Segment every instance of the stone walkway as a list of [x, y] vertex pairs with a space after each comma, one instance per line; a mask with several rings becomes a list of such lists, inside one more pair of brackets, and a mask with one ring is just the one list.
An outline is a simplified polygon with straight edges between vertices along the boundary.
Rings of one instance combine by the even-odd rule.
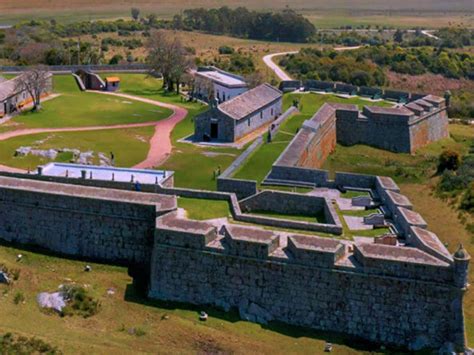
[[[44, 133], [67, 132], [94, 131], [101, 130], [144, 127], [155, 126], [155, 132], [150, 141], [150, 148], [146, 159], [133, 167], [136, 168], [152, 168], [161, 164], [168, 158], [172, 150], [171, 133], [174, 127], [187, 116], [187, 110], [183, 108], [170, 104], [126, 94], [94, 91], [96, 93], [107, 95], [116, 96], [142, 102], [161, 107], [168, 108], [174, 111], [170, 117], [156, 122], [150, 122], [126, 124], [99, 126], [77, 127], [49, 128], [42, 128], [24, 129], [0, 133], [0, 141], [16, 137]], [[0, 165], [0, 171], [17, 172], [24, 172], [24, 170], [14, 168], [3, 165]]]

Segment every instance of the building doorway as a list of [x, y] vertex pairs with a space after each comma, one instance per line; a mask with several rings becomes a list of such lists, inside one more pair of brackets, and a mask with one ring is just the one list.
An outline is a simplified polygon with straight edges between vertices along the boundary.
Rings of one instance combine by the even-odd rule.
[[218, 123], [211, 123], [210, 128], [210, 133], [211, 139], [217, 139], [218, 137]]

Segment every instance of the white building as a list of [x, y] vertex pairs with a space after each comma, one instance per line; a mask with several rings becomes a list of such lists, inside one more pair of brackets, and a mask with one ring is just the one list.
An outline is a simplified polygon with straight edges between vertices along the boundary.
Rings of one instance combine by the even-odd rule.
[[213, 91], [214, 97], [216, 99], [220, 102], [224, 102], [241, 94], [248, 90], [247, 84], [242, 77], [231, 73], [229, 73], [214, 67], [206, 67], [204, 68], [200, 68], [193, 73], [195, 76], [195, 83], [194, 96], [205, 101], [209, 101], [210, 93], [209, 91]]

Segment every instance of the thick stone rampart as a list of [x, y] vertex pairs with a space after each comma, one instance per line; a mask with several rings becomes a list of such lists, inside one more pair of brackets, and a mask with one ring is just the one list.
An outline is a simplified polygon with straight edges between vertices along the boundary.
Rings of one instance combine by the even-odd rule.
[[[174, 197], [154, 195], [148, 197], [144, 194], [109, 190], [108, 196], [101, 196], [98, 190], [93, 188], [28, 181], [28, 186], [18, 187], [11, 183], [12, 179], [0, 178], [0, 235], [3, 240], [15, 243], [38, 246], [58, 253], [79, 257], [124, 264], [139, 263], [147, 264], [149, 261], [155, 226], [155, 217], [177, 208]], [[160, 206], [160, 201], [166, 202]]]
[[453, 285], [453, 268], [448, 264], [416, 249], [403, 252], [401, 247], [383, 247], [383, 253], [379, 255], [380, 249], [356, 248], [354, 256], [348, 255], [343, 244], [335, 240], [299, 236], [289, 237], [286, 243], [282, 243], [281, 237], [250, 234], [247, 230], [232, 233], [200, 250], [190, 247], [179, 248], [169, 244], [158, 233], [154, 247], [149, 294], [151, 298], [189, 303], [214, 305], [226, 309], [237, 308], [244, 319], [262, 323], [276, 321], [323, 330], [341, 332], [373, 341], [416, 349], [423, 346], [440, 347], [446, 342], [458, 344], [463, 337], [462, 291]]

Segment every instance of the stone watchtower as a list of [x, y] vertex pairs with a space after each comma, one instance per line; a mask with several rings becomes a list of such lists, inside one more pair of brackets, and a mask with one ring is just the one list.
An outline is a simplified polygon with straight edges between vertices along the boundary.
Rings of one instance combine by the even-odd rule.
[[453, 313], [458, 315], [452, 318], [452, 322], [454, 322], [452, 337], [455, 350], [459, 352], [464, 352], [467, 346], [467, 342], [465, 332], [465, 323], [463, 309], [462, 305], [464, 296], [469, 287], [468, 274], [470, 256], [461, 243], [458, 249], [453, 255], [454, 265], [454, 284], [457, 289], [458, 287], [459, 296], [455, 302], [450, 306], [458, 311]]
[[469, 285], [468, 280], [468, 272], [470, 257], [468, 253], [464, 248], [461, 243], [458, 249], [453, 255], [454, 263], [454, 269], [455, 275], [454, 277], [455, 285], [463, 289], [467, 289]]

